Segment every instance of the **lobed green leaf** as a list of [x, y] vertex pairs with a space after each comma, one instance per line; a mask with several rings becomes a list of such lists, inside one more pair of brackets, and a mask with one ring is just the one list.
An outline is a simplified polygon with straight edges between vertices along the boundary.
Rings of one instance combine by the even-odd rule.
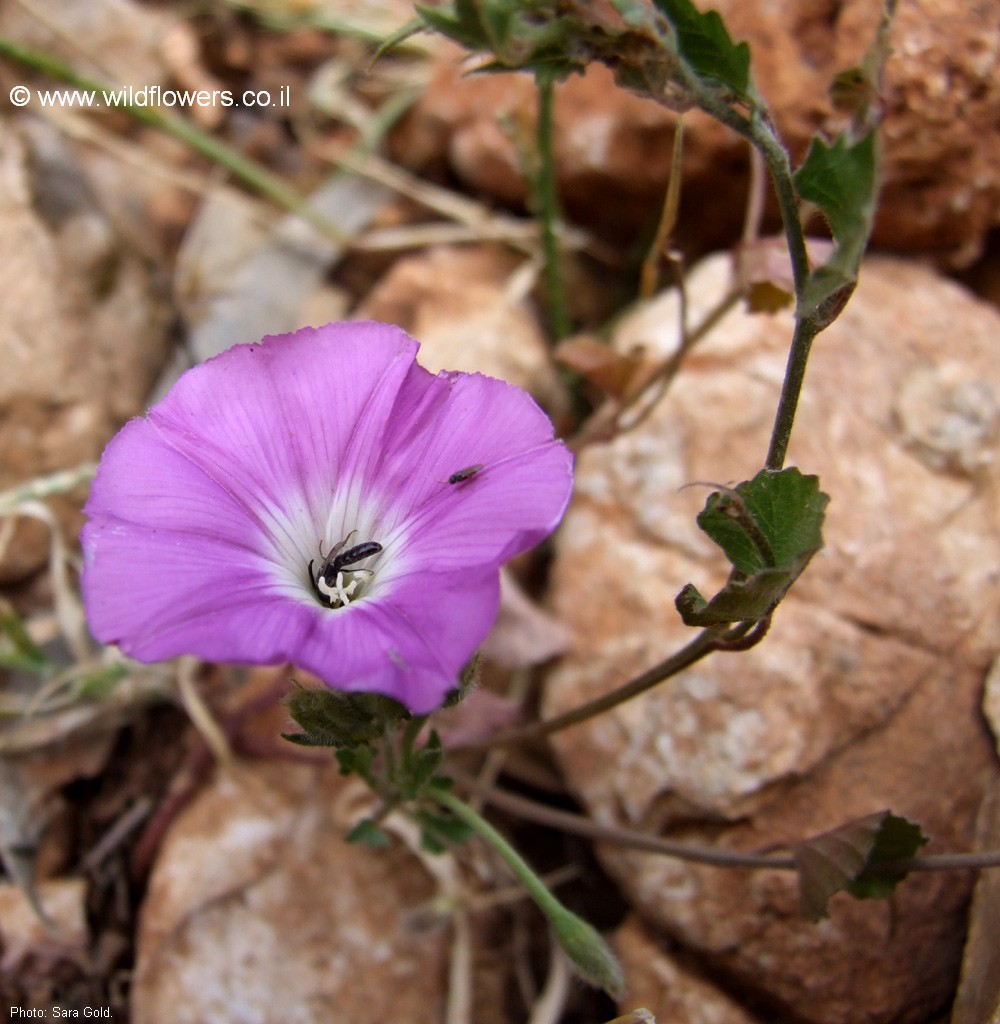
[[802, 198], [816, 204], [827, 221], [836, 243], [834, 251], [826, 263], [813, 271], [800, 305], [800, 315], [812, 314], [830, 297], [853, 287], [871, 230], [877, 194], [878, 145], [875, 132], [871, 131], [858, 141], [853, 141], [849, 133], [842, 133], [830, 146], [818, 137], [813, 139], [805, 161], [794, 176], [795, 187]]
[[685, 623], [694, 626], [718, 625], [732, 622], [762, 619], [773, 610], [822, 544], [822, 524], [829, 497], [820, 490], [818, 477], [804, 474], [794, 467], [777, 472], [763, 471], [734, 488], [712, 492], [697, 519], [699, 527], [723, 549], [734, 568], [723, 590], [707, 601], [692, 583], [685, 586], [674, 601]]
[[655, 0], [656, 7], [667, 17], [676, 32], [678, 49], [694, 71], [701, 76], [713, 79], [732, 90], [738, 97], [746, 98], [749, 91], [750, 50], [746, 42], [734, 43], [718, 11], [700, 12], [690, 0]]

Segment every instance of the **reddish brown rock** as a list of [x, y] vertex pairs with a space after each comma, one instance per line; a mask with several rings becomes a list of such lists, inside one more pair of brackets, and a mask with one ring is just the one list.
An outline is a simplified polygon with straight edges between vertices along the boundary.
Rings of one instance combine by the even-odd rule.
[[[937, 850], [970, 848], [975, 810], [998, 765], [980, 710], [984, 675], [1000, 645], [1000, 544], [995, 515], [1000, 389], [995, 350], [1000, 321], [995, 311], [925, 268], [884, 258], [866, 263], [856, 295], [839, 321], [816, 341], [788, 461], [819, 477], [831, 500], [824, 532], [826, 543], [778, 611], [765, 642], [746, 654], [715, 655], [641, 698], [555, 738], [555, 749], [571, 784], [596, 819], [746, 851], [779, 846], [888, 807], [923, 824]], [[580, 453], [575, 500], [558, 537], [554, 605], [574, 631], [574, 651], [549, 679], [544, 712], [563, 712], [651, 667], [694, 635], [679, 622], [672, 599], [689, 580], [709, 594], [725, 577], [724, 557], [694, 524], [707, 488], [679, 488], [697, 481], [738, 482], [755, 474], [764, 459], [791, 332], [790, 314], [752, 316], [736, 309], [695, 349], [667, 397], [647, 422], [608, 445]], [[953, 994], [971, 879], [962, 874], [918, 874], [904, 882], [890, 905], [835, 897], [829, 919], [816, 926], [801, 918], [792, 873], [724, 870], [607, 848], [601, 857], [642, 916], [802, 1020], [825, 1024], [901, 1024], [923, 1020]], [[638, 311], [617, 333], [622, 351], [639, 342], [666, 355], [676, 344], [677, 300], [669, 295]], [[693, 274], [688, 287], [694, 324], [727, 288], [728, 261], [714, 257]]]
[[[989, 0], [900, 0], [891, 36], [893, 54], [886, 72], [883, 187], [875, 244], [901, 250], [919, 249], [960, 264], [972, 261], [989, 229], [1000, 221], [1000, 144], [995, 131], [1000, 105], [1000, 8]], [[658, 215], [669, 170], [674, 114], [613, 86], [608, 70], [596, 66], [583, 77], [575, 76], [558, 88], [556, 154], [565, 205], [574, 220], [621, 238], [649, 229]], [[818, 130], [836, 129], [826, 91], [836, 73], [859, 62], [873, 37], [881, 5], [863, 0], [819, 4], [806, 0], [759, 4], [717, 0], [709, 5], [721, 11], [734, 38], [750, 41], [755, 78], [795, 159], [803, 158], [809, 138]], [[508, 203], [523, 203], [525, 191], [514, 138], [530, 134], [535, 103], [529, 75], [464, 76], [453, 50], [394, 142], [398, 157], [415, 168], [449, 168], [473, 188]], [[690, 252], [737, 240], [745, 190], [746, 146], [732, 134], [697, 113], [685, 117], [684, 200], [679, 234]]]
[[688, 970], [653, 938], [637, 918], [629, 918], [614, 935], [614, 944], [625, 976], [628, 996], [622, 1003], [622, 1011], [643, 1006], [658, 1020], [671, 1024], [757, 1024], [757, 1019], [717, 988], [707, 979]]
[[434, 372], [444, 369], [479, 372], [507, 380], [533, 392], [551, 411], [563, 407], [565, 399], [551, 361], [543, 333], [526, 297], [535, 278], [527, 264], [496, 247], [474, 245], [466, 246], [440, 246], [398, 260], [365, 299], [355, 315], [399, 324], [421, 342], [420, 364]]

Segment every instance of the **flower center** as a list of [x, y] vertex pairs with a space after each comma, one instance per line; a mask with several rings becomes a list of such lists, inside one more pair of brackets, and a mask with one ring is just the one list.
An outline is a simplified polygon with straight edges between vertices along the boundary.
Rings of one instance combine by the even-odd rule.
[[349, 582], [345, 582], [343, 571], [338, 571], [332, 586], [328, 584], [323, 576], [319, 576], [316, 580], [316, 587], [320, 594], [327, 598], [332, 607], [340, 607], [349, 604], [359, 585], [359, 581], [354, 573], [347, 573], [352, 577]]
[[314, 590], [322, 603], [333, 608], [344, 607], [363, 595], [374, 573], [373, 569], [361, 567], [357, 564], [383, 551], [381, 543], [369, 541], [344, 549], [355, 531], [353, 532], [329, 551], [314, 574], [314, 560], [309, 561], [309, 577]]

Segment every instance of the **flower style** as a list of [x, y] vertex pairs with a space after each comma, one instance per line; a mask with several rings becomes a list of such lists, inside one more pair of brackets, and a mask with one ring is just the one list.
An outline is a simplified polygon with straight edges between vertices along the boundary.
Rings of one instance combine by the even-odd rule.
[[418, 344], [397, 327], [375, 323], [341, 323], [236, 346], [185, 373], [162, 401], [122, 429], [105, 450], [85, 511], [83, 593], [94, 636], [145, 662], [192, 654], [209, 661], [261, 664], [296, 663], [336, 689], [385, 693], [420, 714], [439, 706], [493, 623], [499, 606], [499, 566], [553, 531], [566, 508], [572, 485], [572, 456], [553, 436], [551, 422], [528, 395], [513, 385], [478, 374], [426, 371], [415, 362]]

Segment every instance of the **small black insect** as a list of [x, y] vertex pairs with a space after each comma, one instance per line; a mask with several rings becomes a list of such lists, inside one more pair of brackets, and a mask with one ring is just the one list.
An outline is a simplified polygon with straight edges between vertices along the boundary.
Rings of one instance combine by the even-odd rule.
[[[380, 543], [370, 541], [356, 545], [330, 559], [321, 566], [320, 573], [327, 584], [332, 585], [336, 578], [338, 572], [353, 564], [382, 551], [383, 549]], [[371, 570], [363, 570], [359, 569], [352, 571], [361, 572], [371, 572]]]
[[[381, 543], [371, 541], [352, 546], [346, 550], [342, 550], [355, 531], [351, 532], [345, 540], [336, 545], [324, 556], [318, 571], [314, 574], [314, 560], [309, 561], [309, 572], [315, 588], [321, 578], [327, 586], [335, 586], [338, 573], [350, 566], [383, 550]], [[351, 572], [372, 573], [367, 569], [355, 569]], [[323, 555], [321, 547], [319, 554]]]
[[474, 464], [459, 470], [450, 475], [447, 482], [451, 485], [459, 484], [473, 477], [485, 467], [481, 464]]

